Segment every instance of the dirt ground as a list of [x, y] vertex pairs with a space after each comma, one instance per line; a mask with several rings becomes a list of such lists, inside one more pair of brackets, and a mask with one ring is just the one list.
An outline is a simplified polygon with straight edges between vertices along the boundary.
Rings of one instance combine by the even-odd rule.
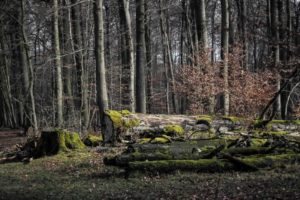
[[7, 151], [11, 149], [14, 145], [19, 144], [26, 142], [26, 138], [22, 130], [10, 130], [6, 129], [8, 130], [0, 130], [0, 151]]

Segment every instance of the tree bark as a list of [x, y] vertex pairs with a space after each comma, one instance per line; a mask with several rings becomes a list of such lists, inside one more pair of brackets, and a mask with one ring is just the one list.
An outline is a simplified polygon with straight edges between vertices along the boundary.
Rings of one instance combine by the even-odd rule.
[[145, 68], [145, 6], [144, 8], [145, 1], [143, 0], [136, 0], [136, 41], [137, 45], [136, 50], [136, 99], [136, 111], [142, 113], [146, 113], [146, 89]]
[[131, 20], [129, 8], [129, 1], [127, 0], [119, 0], [120, 17], [122, 34], [121, 38], [123, 38], [124, 42], [122, 45], [126, 45], [121, 47], [123, 49], [122, 56], [123, 63], [122, 78], [122, 98], [124, 108], [125, 108], [133, 112], [135, 111], [135, 95], [134, 90], [135, 92], [134, 85], [134, 73], [135, 69], [134, 64], [134, 52], [132, 35]]
[[63, 121], [63, 90], [62, 71], [61, 55], [60, 46], [59, 27], [58, 20], [59, 16], [58, 11], [58, 0], [53, 0], [53, 8], [54, 14], [53, 18], [54, 38], [54, 46], [55, 58], [56, 76], [56, 80], [57, 86], [56, 90], [57, 106], [57, 122], [56, 122], [58, 127], [62, 127], [64, 122]]
[[33, 90], [34, 79], [33, 68], [32, 64], [31, 59], [27, 38], [27, 36], [24, 25], [24, 13], [25, 13], [24, 9], [25, 3], [24, 5], [24, 0], [22, 0], [21, 3], [21, 30], [22, 38], [20, 46], [21, 51], [20, 54], [23, 72], [24, 82], [25, 92], [26, 90], [25, 97], [25, 107], [27, 108], [29, 121], [32, 126], [33, 126], [34, 130], [37, 130], [38, 128], [36, 113], [35, 108], [35, 102]]
[[87, 129], [89, 122], [89, 115], [90, 117], [88, 98], [88, 93], [87, 72], [84, 66], [84, 60], [82, 52], [83, 50], [83, 41], [81, 27], [81, 20], [80, 16], [81, 11], [80, 7], [80, 2], [77, 0], [72, 0], [72, 4], [74, 5], [72, 8], [72, 15], [73, 21], [72, 26], [73, 32], [73, 36], [75, 55], [75, 60], [77, 75], [77, 84], [78, 90], [80, 97], [80, 107], [82, 122], [82, 129], [85, 130]]
[[103, 22], [104, 24], [103, 17], [103, 0], [96, 0], [94, 3], [94, 8], [95, 38], [95, 47], [96, 69], [96, 80], [97, 96], [97, 100], [100, 113], [101, 123], [102, 130], [105, 130], [105, 123], [103, 118], [104, 116], [104, 111], [108, 109], [108, 98], [106, 82], [105, 58], [104, 53], [104, 29]]
[[223, 101], [224, 109], [224, 115], [229, 115], [230, 100], [229, 93], [229, 79], [228, 75], [229, 71], [228, 61], [229, 45], [229, 17], [228, 0], [221, 0], [222, 12], [222, 27], [221, 48], [222, 46], [221, 53], [221, 57], [223, 61], [223, 69], [224, 89], [224, 97]]

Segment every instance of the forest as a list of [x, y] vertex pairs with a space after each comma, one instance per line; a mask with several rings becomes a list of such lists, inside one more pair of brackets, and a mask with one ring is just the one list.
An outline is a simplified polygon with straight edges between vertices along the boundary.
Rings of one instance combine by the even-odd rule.
[[300, 199], [299, 185], [300, 139], [300, 0], [78, 0], [0, 0], [0, 199], [169, 199], [243, 199], [264, 198]]

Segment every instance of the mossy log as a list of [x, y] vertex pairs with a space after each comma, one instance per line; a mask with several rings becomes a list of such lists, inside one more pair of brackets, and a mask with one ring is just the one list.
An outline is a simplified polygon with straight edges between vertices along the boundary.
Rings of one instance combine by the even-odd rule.
[[[121, 134], [124, 138], [125, 134], [130, 137], [148, 138], [153, 138], [162, 135], [166, 135], [173, 138], [184, 137], [189, 139], [196, 136], [197, 138], [206, 139], [215, 137], [215, 133], [219, 130], [240, 130], [244, 120], [236, 117], [216, 117], [204, 115], [167, 115], [163, 114], [157, 115], [151, 114], [131, 113], [125, 110], [121, 111], [111, 110], [107, 110], [104, 115], [104, 119], [106, 126], [103, 134], [104, 143], [115, 143]], [[219, 128], [223, 126], [223, 129]]]
[[231, 160], [231, 163], [227, 160], [221, 159], [210, 159], [188, 160], [166, 160], [148, 161], [144, 161], [128, 162], [128, 172], [135, 171], [146, 171], [154, 173], [157, 172], [170, 172], [176, 170], [188, 171], [205, 172], [215, 172], [238, 171], [251, 171], [262, 168], [272, 168], [284, 165], [291, 164], [299, 163], [300, 159], [300, 154], [284, 154], [280, 155], [271, 155], [259, 157], [249, 157], [237, 160], [247, 166], [251, 166], [250, 168], [244, 167], [239, 166]]
[[227, 160], [237, 167], [239, 170], [244, 171], [257, 171], [258, 169], [258, 168], [248, 163], [247, 163], [240, 159], [234, 157], [229, 154], [223, 153], [221, 153], [221, 157]]
[[232, 155], [239, 155], [246, 156], [260, 154], [269, 154], [275, 150], [277, 148], [275, 147], [249, 147], [243, 148], [239, 147], [237, 148], [233, 148], [225, 149], [221, 152]]
[[106, 124], [104, 135], [104, 143], [115, 143], [120, 135], [137, 135], [142, 137], [144, 136], [149, 137], [154, 136], [152, 137], [158, 136], [164, 134], [168, 136], [175, 136], [179, 137], [184, 135], [184, 129], [185, 125], [190, 124], [197, 124], [197, 116], [175, 115], [156, 115], [136, 113], [134, 114], [127, 111], [121, 111], [109, 110], [105, 112], [104, 120]]
[[104, 164], [108, 165], [123, 166], [127, 166], [129, 162], [142, 161], [146, 161], [167, 160], [192, 160], [205, 159], [209, 159], [215, 156], [216, 152], [219, 152], [225, 146], [221, 146], [221, 148], [219, 147], [215, 148], [217, 149], [202, 151], [203, 152], [192, 151], [189, 153], [179, 154], [175, 154], [171, 152], [163, 152], [155, 151], [157, 152], [144, 153], [136, 152], [127, 154], [123, 154], [110, 158], [104, 158]]

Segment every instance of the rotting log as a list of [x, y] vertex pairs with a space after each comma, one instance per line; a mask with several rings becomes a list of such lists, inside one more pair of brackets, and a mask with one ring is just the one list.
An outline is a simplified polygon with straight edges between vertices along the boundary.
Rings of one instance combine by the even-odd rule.
[[147, 161], [168, 160], [190, 160], [209, 159], [214, 158], [216, 154], [224, 148], [224, 144], [212, 150], [208, 150], [200, 152], [195, 152], [191, 151], [190, 153], [174, 154], [174, 152], [158, 152], [160, 151], [145, 153], [135, 152], [133, 153], [123, 154], [109, 158], [104, 158], [104, 164], [108, 165], [123, 166], [127, 166], [129, 162], [142, 161]]
[[207, 172], [221, 172], [233, 170], [236, 170], [234, 165], [226, 161], [214, 159], [200, 159], [198, 160], [169, 160], [147, 161], [141, 161], [131, 162], [128, 164], [128, 168], [127, 168], [129, 172], [134, 171], [160, 172], [171, 172], [177, 170], [186, 171]]
[[291, 164], [299, 163], [300, 159], [300, 154], [282, 154], [280, 155], [269, 155], [258, 157], [254, 156], [241, 159], [238, 160], [244, 164], [244, 165], [251, 166], [250, 168], [244, 168], [239, 167], [231, 161], [226, 160], [222, 159], [210, 159], [188, 160], [168, 160], [146, 161], [141, 161], [129, 162], [127, 169], [129, 173], [133, 171], [146, 171], [154, 173], [157, 172], [171, 172], [177, 170], [187, 171], [206, 172], [215, 172], [238, 171], [240, 170], [245, 171], [253, 171], [253, 169], [267, 168], [272, 168], [284, 165]]
[[[225, 153], [229, 154], [233, 156], [234, 155], [239, 155], [246, 156], [258, 154], [269, 154], [273, 152], [276, 148], [274, 147], [249, 147], [243, 148], [239, 147], [237, 148], [231, 148], [223, 150], [222, 152]], [[286, 150], [281, 150], [284, 151]]]
[[220, 155], [222, 158], [227, 160], [237, 167], [239, 170], [244, 171], [257, 171], [258, 169], [258, 168], [248, 163], [243, 162], [242, 160], [234, 157], [230, 155], [225, 153], [221, 153], [221, 155]]
[[135, 139], [131, 137], [138, 137], [136, 138], [146, 137], [150, 138], [158, 136], [163, 134], [174, 138], [183, 137], [189, 138], [191, 136], [198, 135], [194, 133], [200, 133], [200, 139], [202, 134], [206, 134], [205, 137], [211, 138], [215, 136], [215, 133], [219, 131], [220, 127], [227, 127], [222, 129], [227, 131], [240, 130], [242, 126], [244, 120], [236, 117], [215, 117], [203, 115], [169, 115], [159, 114], [161, 115], [151, 114], [131, 113], [126, 110], [119, 111], [113, 110], [107, 110], [105, 113], [104, 120], [106, 124], [103, 135], [104, 143], [110, 143], [114, 144], [117, 142], [121, 134], [123, 138], [126, 135], [133, 140]]

